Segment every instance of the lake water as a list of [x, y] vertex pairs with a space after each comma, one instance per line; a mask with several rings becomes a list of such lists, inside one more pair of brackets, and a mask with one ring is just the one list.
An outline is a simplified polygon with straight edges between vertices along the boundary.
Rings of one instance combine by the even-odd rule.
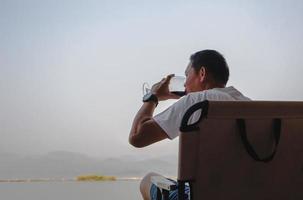
[[139, 185], [140, 181], [104, 181], [102, 182], [41, 182], [19, 183], [0, 183], [0, 199], [7, 200], [119, 200], [123, 199], [128, 200], [142, 200], [139, 190]]

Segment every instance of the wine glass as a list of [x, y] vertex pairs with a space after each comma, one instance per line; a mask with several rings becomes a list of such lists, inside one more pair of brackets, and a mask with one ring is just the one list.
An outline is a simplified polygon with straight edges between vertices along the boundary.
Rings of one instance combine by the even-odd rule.
[[[170, 92], [179, 96], [184, 96], [186, 94], [184, 85], [186, 78], [182, 76], [173, 76], [170, 81], [169, 86], [169, 90]], [[151, 91], [151, 89], [150, 85], [146, 82], [144, 82], [142, 88], [143, 92], [143, 96]]]

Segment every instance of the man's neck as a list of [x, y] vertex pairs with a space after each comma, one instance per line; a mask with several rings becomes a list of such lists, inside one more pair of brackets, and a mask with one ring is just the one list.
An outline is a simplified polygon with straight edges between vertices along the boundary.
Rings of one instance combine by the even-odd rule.
[[202, 90], [206, 90], [216, 88], [225, 88], [225, 85], [224, 84], [212, 83], [205, 83], [207, 84], [203, 85]]

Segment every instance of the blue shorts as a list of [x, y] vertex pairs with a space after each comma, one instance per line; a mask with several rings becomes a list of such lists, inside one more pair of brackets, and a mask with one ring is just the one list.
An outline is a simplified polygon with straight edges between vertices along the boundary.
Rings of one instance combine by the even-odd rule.
[[[177, 187], [176, 188], [176, 189], [169, 192], [169, 200], [178, 200], [178, 183], [176, 181], [169, 179], [170, 181], [174, 182]], [[157, 200], [157, 189], [158, 189], [156, 185], [152, 184], [151, 186], [150, 193], [151, 200]], [[185, 192], [186, 196], [185, 200], [189, 200], [189, 198], [190, 188], [188, 184], [185, 184]]]

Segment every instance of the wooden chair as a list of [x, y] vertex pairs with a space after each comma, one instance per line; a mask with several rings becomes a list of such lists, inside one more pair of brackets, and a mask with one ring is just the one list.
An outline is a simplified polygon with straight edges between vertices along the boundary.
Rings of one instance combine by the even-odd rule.
[[[204, 101], [194, 105], [188, 109], [183, 118], [180, 128], [179, 148], [178, 181], [179, 185], [178, 192], [179, 199], [184, 199], [184, 183], [190, 183], [190, 199], [199, 200], [244, 200], [289, 200], [303, 200], [303, 102], [250, 101]], [[193, 123], [189, 122], [194, 112], [201, 112], [199, 120]], [[163, 190], [169, 188], [170, 184], [157, 184], [162, 182], [153, 181]], [[164, 192], [166, 198], [168, 192]]]

